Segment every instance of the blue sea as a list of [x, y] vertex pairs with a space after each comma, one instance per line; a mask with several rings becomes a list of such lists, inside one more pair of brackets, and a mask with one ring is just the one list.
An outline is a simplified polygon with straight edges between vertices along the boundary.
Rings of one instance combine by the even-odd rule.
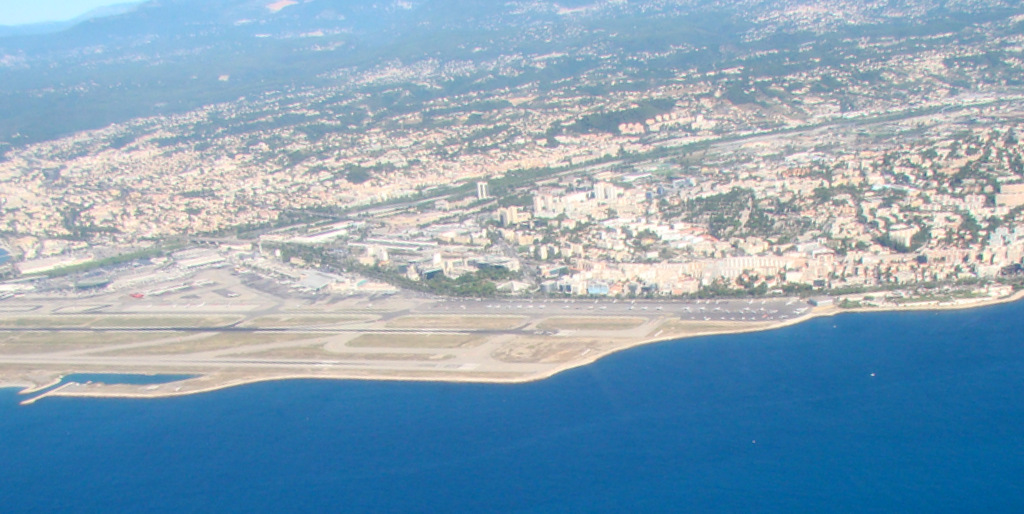
[[521, 385], [300, 381], [259, 384], [190, 397], [156, 400], [47, 399], [23, 408], [14, 390], [0, 390], [0, 507], [3, 512], [914, 512], [1024, 512], [1024, 302], [959, 312], [841, 315], [771, 332], [692, 339], [636, 348], [540, 382]]

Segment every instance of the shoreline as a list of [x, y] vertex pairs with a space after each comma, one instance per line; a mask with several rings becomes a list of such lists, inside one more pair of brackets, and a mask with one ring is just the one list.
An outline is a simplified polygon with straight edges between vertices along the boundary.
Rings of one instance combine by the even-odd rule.
[[[232, 377], [219, 380], [216, 374], [203, 375], [182, 381], [143, 386], [122, 384], [79, 384], [74, 382], [62, 383], [63, 375], [43, 384], [32, 383], [28, 380], [20, 382], [0, 383], [0, 388], [20, 388], [19, 395], [26, 395], [52, 388], [40, 395], [25, 399], [19, 404], [28, 405], [47, 397], [99, 398], [116, 399], [148, 399], [171, 398], [207, 393], [244, 385], [291, 380], [361, 380], [401, 382], [471, 383], [480, 384], [509, 385], [523, 384], [545, 380], [563, 372], [592, 364], [612, 354], [647, 345], [717, 335], [734, 335], [775, 330], [797, 325], [816, 318], [846, 314], [966, 310], [1016, 302], [1024, 297], [1024, 290], [1009, 296], [959, 304], [921, 304], [917, 305], [841, 308], [835, 305], [816, 307], [797, 317], [765, 325], [749, 321], [752, 326], [718, 330], [712, 329], [680, 334], [667, 333], [629, 343], [587, 353], [586, 357], [562, 363], [542, 372], [514, 377], [458, 375], [426, 375], [400, 371], [387, 373], [334, 371], [322, 373], [287, 373]], [[212, 381], [193, 387], [184, 387], [189, 381]]]

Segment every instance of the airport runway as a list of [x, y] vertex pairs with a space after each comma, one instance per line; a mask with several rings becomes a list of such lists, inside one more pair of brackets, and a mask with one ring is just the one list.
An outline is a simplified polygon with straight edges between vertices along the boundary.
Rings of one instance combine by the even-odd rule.
[[426, 314], [508, 315], [541, 316], [622, 316], [645, 317], [677, 316], [683, 320], [706, 321], [778, 321], [790, 319], [800, 316], [810, 308], [806, 302], [795, 298], [774, 298], [770, 299], [674, 300], [603, 300], [581, 299], [538, 299], [534, 300], [512, 299], [444, 299], [414, 310], [415, 313]]

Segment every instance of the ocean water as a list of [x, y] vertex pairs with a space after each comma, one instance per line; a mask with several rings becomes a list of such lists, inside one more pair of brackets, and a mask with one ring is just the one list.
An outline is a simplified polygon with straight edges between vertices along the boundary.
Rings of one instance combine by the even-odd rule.
[[0, 390], [0, 504], [2, 512], [987, 512], [1024, 512], [1024, 303], [957, 312], [844, 315], [771, 332], [692, 339], [633, 349], [537, 383], [514, 385], [309, 381], [265, 383], [189, 397], [158, 400], [47, 399], [23, 408], [13, 390]]
[[79, 383], [99, 382], [107, 384], [128, 384], [141, 385], [162, 384], [191, 378], [196, 375], [166, 375], [115, 374], [103, 373], [76, 373], [63, 376], [60, 382], [40, 389], [33, 393], [29, 398], [49, 392], [70, 382]]

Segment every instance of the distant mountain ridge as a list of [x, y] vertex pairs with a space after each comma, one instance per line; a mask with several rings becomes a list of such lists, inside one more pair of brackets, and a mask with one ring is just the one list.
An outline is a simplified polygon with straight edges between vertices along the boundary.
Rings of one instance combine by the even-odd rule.
[[965, 16], [997, 18], [1020, 13], [1020, 4], [1014, 0], [909, 0], [893, 1], [831, 0], [825, 10], [819, 0], [465, 0], [151, 0], [144, 3], [113, 6], [59, 28], [59, 34], [39, 33], [56, 27], [23, 28], [0, 38], [0, 69], [5, 87], [0, 90], [0, 145], [29, 143], [137, 117], [177, 112], [273, 90], [314, 86], [341, 69], [367, 68], [391, 61], [408, 62], [426, 59], [471, 61], [524, 53], [569, 53], [586, 46], [602, 47], [609, 53], [646, 50], [656, 52], [682, 44], [707, 48], [708, 63], [721, 51], [761, 38], [776, 37], [781, 44], [812, 39], [816, 31], [833, 31], [846, 26], [875, 24], [920, 31], [960, 23]]
[[65, 21], [32, 23], [16, 25], [0, 25], [0, 38], [12, 36], [50, 34], [62, 31], [89, 20], [128, 13], [139, 7], [140, 1], [115, 4], [99, 7], [81, 15]]

